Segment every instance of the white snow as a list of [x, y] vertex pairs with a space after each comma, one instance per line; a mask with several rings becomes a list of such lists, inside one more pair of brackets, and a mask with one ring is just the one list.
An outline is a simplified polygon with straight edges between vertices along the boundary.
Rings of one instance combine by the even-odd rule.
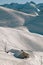
[[[30, 64], [31, 65], [39, 64], [40, 65], [40, 63], [41, 61], [39, 61], [40, 60], [40, 54], [39, 53], [41, 53], [41, 55], [43, 55], [43, 52], [41, 53], [41, 51], [43, 51], [43, 36], [36, 34], [30, 33], [27, 29], [27, 28], [24, 27], [20, 27], [20, 28], [18, 27], [18, 28], [14, 28], [13, 30], [12, 28], [4, 28], [4, 27], [0, 27], [0, 65], [14, 65], [15, 64], [15, 65], [23, 65], [24, 64], [24, 65], [27, 65]], [[15, 56], [12, 55], [16, 53], [14, 53], [12, 54], [12, 52], [9, 51], [9, 53], [7, 53], [5, 52], [5, 47], [6, 47], [6, 51], [13, 49], [13, 50], [22, 50], [22, 49], [30, 54], [30, 58], [27, 59], [24, 59], [25, 60], [17, 58]], [[37, 53], [36, 52], [30, 52], [28, 50], [33, 51], [34, 50], [34, 51], [37, 51]], [[32, 47], [32, 45], [34, 46]], [[34, 54], [32, 55], [32, 53]], [[38, 40], [40, 40], [38, 41]], [[40, 51], [40, 52], [39, 51]], [[39, 52], [39, 53], [38, 53]], [[33, 56], [33, 57], [32, 57]]]

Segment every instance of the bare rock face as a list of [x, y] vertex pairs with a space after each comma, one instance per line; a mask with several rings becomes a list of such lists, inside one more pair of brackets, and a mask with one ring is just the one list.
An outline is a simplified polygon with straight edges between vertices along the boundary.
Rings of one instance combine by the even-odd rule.
[[22, 50], [20, 51], [22, 52], [18, 57], [18, 58], [25, 59], [25, 58], [29, 58], [29, 54], [25, 52]]

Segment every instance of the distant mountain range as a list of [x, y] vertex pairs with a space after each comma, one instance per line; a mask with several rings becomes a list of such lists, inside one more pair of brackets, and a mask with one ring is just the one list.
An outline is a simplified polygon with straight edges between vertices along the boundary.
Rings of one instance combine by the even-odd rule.
[[43, 9], [43, 3], [37, 4], [32, 1], [30, 2], [26, 2], [25, 4], [21, 4], [15, 3], [8, 4], [0, 5], [11, 9], [12, 9], [20, 11], [27, 13], [32, 13], [39, 12], [41, 8], [42, 11]]

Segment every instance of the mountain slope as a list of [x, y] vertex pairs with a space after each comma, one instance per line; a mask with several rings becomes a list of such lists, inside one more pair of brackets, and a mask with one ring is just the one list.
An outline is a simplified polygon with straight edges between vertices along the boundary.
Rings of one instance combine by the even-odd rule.
[[5, 25], [10, 27], [21, 26], [19, 25], [24, 25], [26, 19], [30, 20], [28, 19], [31, 18], [33, 16], [37, 16], [37, 14], [35, 15], [28, 14], [17, 11], [6, 8], [2, 7], [0, 7], [0, 26], [5, 26]]
[[[18, 49], [19, 50], [19, 49], [24, 49], [24, 50], [32, 50], [32, 51], [43, 51], [43, 36], [40, 36], [41, 35], [33, 34], [29, 32], [28, 29], [24, 27], [18, 27], [18, 28], [12, 29], [12, 28], [3, 28], [3, 27], [0, 27], [0, 41], [1, 43], [0, 44], [3, 44], [4, 45], [6, 44], [6, 48], [9, 48], [7, 50], [10, 50], [10, 49]], [[39, 40], [38, 42], [37, 40]], [[0, 48], [1, 48], [1, 47]], [[2, 47], [3, 48], [3, 47]], [[0, 50], [1, 50], [1, 49]], [[4, 49], [3, 50], [4, 50]]]
[[[10, 29], [8, 28], [8, 31], [7, 28], [4, 29], [4, 28], [0, 28], [0, 36], [2, 37], [1, 39], [3, 40], [2, 38], [5, 38], [6, 39], [7, 38], [8, 39], [8, 43], [10, 43], [10, 44], [12, 43], [15, 42], [15, 44], [19, 44], [21, 49], [23, 48], [23, 49], [32, 49], [32, 50], [36, 50], [36, 51], [43, 51], [43, 47], [42, 48], [43, 44], [42, 44], [42, 39], [43, 39], [43, 37], [40, 38], [40, 36], [38, 36], [37, 35], [35, 37], [36, 38], [36, 42], [34, 38], [34, 35], [30, 33], [29, 32], [32, 27], [32, 26], [34, 27], [34, 29], [32, 29], [32, 31], [34, 30], [35, 32], [39, 31], [40, 32], [39, 30], [39, 26], [38, 26], [38, 28], [37, 28], [37, 24], [35, 23], [35, 25], [34, 25], [34, 20], [36, 17], [39, 17], [37, 15], [32, 15], [32, 14], [26, 14], [27, 13], [19, 12], [19, 11], [15, 11], [16, 10], [8, 9], [8, 8], [0, 7], [0, 12], [2, 13], [0, 14], [0, 27], [9, 27], [12, 28], [12, 29]], [[41, 42], [37, 42], [37, 39], [39, 39]], [[13, 39], [13, 42], [10, 41]], [[41, 31], [41, 33], [43, 33], [43, 31]], [[14, 28], [14, 31], [13, 31], [13, 28]], [[13, 44], [15, 48], [15, 45]], [[19, 46], [17, 45], [18, 48]], [[25, 27], [27, 28], [25, 29]], [[28, 30], [28, 32], [26, 30]], [[9, 40], [11, 38], [11, 40]], [[21, 42], [21, 44], [19, 42]], [[30, 45], [28, 46], [28, 44]], [[42, 46], [40, 46], [42, 44]], [[34, 45], [35, 47], [33, 47]], [[20, 27], [20, 30], [19, 30]], [[26, 44], [23, 44], [26, 43]], [[31, 25], [33, 25], [31, 26]], [[10, 34], [10, 33], [12, 33]], [[3, 34], [1, 35], [1, 34]], [[10, 35], [8, 36], [8, 35]], [[3, 36], [5, 36], [3, 37]], [[13, 36], [15, 36], [13, 37]], [[23, 46], [23, 45], [25, 45]], [[35, 21], [36, 22], [36, 21]], [[39, 23], [39, 22], [38, 22]], [[38, 24], [39, 25], [39, 24]], [[36, 26], [35, 25], [36, 25]], [[12, 27], [13, 27], [13, 28]], [[16, 28], [17, 28], [17, 29]], [[2, 32], [1, 31], [2, 31]], [[4, 35], [3, 35], [4, 34]], [[14, 37], [15, 37], [15, 38]], [[22, 39], [22, 40], [21, 40]], [[3, 41], [2, 41], [3, 42]], [[7, 42], [6, 42], [7, 43]], [[31, 44], [32, 43], [32, 44]], [[38, 44], [37, 43], [38, 43]], [[21, 45], [22, 44], [22, 45]], [[27, 46], [26, 45], [27, 45]], [[25, 47], [26, 46], [26, 47]]]
[[43, 35], [43, 12], [40, 11], [37, 15], [37, 13], [35, 14], [29, 14], [18, 11], [10, 9], [3, 7], [0, 6], [0, 26], [8, 27], [12, 27], [25, 26], [29, 29], [28, 30], [34, 33], [38, 33]]
[[[39, 59], [40, 56], [40, 52], [43, 52], [43, 36], [41, 35], [30, 33], [26, 27], [10, 28], [0, 27], [0, 65], [4, 65], [3, 64], [5, 65], [9, 64], [7, 65], [12, 65], [16, 64], [17, 65], [17, 64], [21, 65], [22, 64], [27, 65], [25, 64], [29, 65], [28, 64], [32, 65], [33, 64], [34, 65], [36, 63], [37, 65], [40, 64], [40, 60], [39, 62], [40, 58]], [[19, 52], [20, 50], [24, 50], [25, 52], [29, 53], [30, 57], [31, 58], [25, 59], [20, 59], [15, 57], [15, 53], [16, 55], [21, 54]], [[37, 54], [32, 52], [35, 52], [33, 51], [38, 52]], [[41, 53], [42, 56], [43, 54], [43, 53]], [[5, 53], [8, 52], [9, 51], [9, 53]], [[5, 51], [5, 49], [6, 49], [6, 50]], [[31, 51], [31, 52], [30, 53], [30, 51]], [[38, 54], [39, 54], [39, 55], [38, 56]], [[4, 55], [5, 55], [5, 56], [4, 57]], [[37, 60], [38, 61], [36, 61], [36, 60]], [[32, 63], [31, 64], [31, 62], [32, 62]]]

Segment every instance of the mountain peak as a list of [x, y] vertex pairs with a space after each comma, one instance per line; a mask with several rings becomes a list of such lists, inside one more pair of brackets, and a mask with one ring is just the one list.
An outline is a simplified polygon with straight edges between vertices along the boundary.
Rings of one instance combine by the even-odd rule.
[[11, 3], [10, 5], [19, 4], [17, 3]]
[[26, 4], [29, 4], [29, 2], [26, 2]]
[[31, 1], [29, 2], [32, 4], [37, 4], [35, 2]]

